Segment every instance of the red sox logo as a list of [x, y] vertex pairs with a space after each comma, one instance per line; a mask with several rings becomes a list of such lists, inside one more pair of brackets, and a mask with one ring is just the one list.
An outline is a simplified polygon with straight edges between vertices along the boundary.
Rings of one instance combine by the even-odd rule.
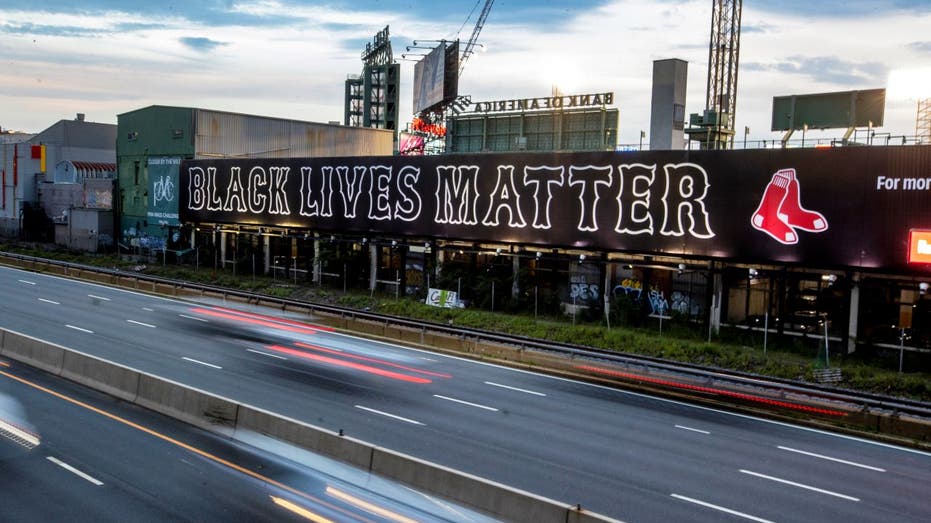
[[828, 222], [822, 214], [801, 207], [799, 183], [794, 169], [781, 169], [775, 173], [766, 188], [759, 206], [752, 216], [751, 221], [753, 227], [769, 235], [776, 240], [785, 245], [798, 243], [797, 229], [818, 233], [828, 230]]

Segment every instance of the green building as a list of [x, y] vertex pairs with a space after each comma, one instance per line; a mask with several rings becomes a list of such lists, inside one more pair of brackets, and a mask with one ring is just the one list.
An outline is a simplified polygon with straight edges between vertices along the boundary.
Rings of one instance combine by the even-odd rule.
[[392, 155], [394, 131], [300, 121], [193, 108], [161, 106], [155, 105], [118, 115], [116, 152], [119, 184], [119, 241], [122, 248], [141, 253], [181, 248], [188, 238], [182, 238], [178, 213], [178, 171], [182, 159], [235, 158], [276, 158]]

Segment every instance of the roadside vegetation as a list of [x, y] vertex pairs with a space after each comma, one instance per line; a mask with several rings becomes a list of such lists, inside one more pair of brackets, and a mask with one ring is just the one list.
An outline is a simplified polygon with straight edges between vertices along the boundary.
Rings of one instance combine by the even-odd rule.
[[[202, 267], [128, 261], [113, 255], [94, 255], [66, 251], [44, 245], [0, 244], [0, 251], [116, 269], [264, 294], [277, 297], [331, 304], [385, 314], [592, 347], [774, 377], [814, 382], [814, 372], [826, 366], [823, 338], [769, 335], [764, 355], [762, 332], [737, 329], [724, 329], [709, 342], [707, 331], [699, 325], [676, 318], [664, 322], [662, 326], [654, 319], [622, 322], [626, 315], [624, 310], [614, 311], [614, 317], [619, 319], [609, 329], [601, 317], [591, 318], [524, 314], [468, 308], [461, 309], [432, 307], [413, 297], [396, 299], [394, 295], [373, 294], [364, 290], [320, 287], [309, 283], [265, 276], [235, 275], [231, 272]], [[862, 349], [853, 355], [843, 355], [834, 351], [830, 354], [830, 367], [842, 368], [843, 378], [838, 387], [931, 402], [931, 373], [927, 372], [928, 356], [906, 354], [903, 373], [898, 373], [898, 353], [879, 353]]]

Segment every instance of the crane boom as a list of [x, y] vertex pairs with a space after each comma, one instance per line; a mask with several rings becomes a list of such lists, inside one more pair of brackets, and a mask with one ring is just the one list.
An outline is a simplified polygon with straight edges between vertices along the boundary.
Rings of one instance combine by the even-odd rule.
[[474, 47], [493, 4], [494, 0], [486, 0], [485, 4], [478, 18], [472, 34], [465, 47], [460, 61], [459, 74], [461, 75], [464, 69], [466, 62], [473, 52]]

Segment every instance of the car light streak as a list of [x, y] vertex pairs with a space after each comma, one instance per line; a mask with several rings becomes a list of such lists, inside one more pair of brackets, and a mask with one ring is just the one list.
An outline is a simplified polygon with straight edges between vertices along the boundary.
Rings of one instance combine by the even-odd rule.
[[282, 498], [274, 496], [270, 496], [270, 497], [274, 503], [296, 514], [316, 523], [334, 523], [330, 520], [314, 513], [307, 509]]
[[759, 403], [806, 412], [839, 417], [847, 416], [846, 412], [776, 400], [748, 394], [688, 384], [644, 376], [591, 366], [580, 365], [575, 367], [578, 369], [631, 380], [644, 382], [663, 386], [713, 394]]
[[268, 477], [174, 438], [86, 403], [40, 385], [5, 371], [0, 371], [0, 374], [23, 384], [67, 402], [105, 417], [119, 423], [135, 429], [168, 443], [198, 455], [206, 459], [278, 488], [329, 509], [344, 514], [349, 518], [359, 519], [358, 515], [351, 513], [345, 509]]
[[267, 349], [307, 359], [362, 371], [397, 380], [420, 384], [432, 383], [432, 380], [415, 376], [411, 376], [361, 364], [320, 355], [276, 345], [271, 345], [266, 347]]
[[322, 326], [309, 324], [285, 318], [280, 318], [256, 313], [248, 312], [222, 307], [215, 307], [215, 309], [221, 311], [245, 317], [257, 318], [278, 323], [287, 324], [303, 328], [313, 329], [318, 331], [329, 332], [336, 330], [331, 327]]
[[337, 354], [344, 357], [349, 358], [376, 363], [413, 372], [441, 378], [451, 378], [452, 376], [447, 373], [441, 373], [423, 370], [387, 361], [369, 357], [347, 353], [343, 351], [337, 350], [300, 342], [294, 342], [297, 346], [309, 349], [328, 353]]
[[228, 320], [278, 329], [290, 332], [298, 332], [302, 334], [315, 334], [319, 332], [328, 332], [334, 330], [326, 327], [318, 327], [301, 323], [295, 321], [281, 320], [267, 316], [248, 314], [242, 312], [226, 309], [214, 310], [197, 307], [191, 309], [191, 312]]
[[378, 506], [339, 490], [331, 486], [327, 486], [326, 493], [335, 498], [360, 508], [364, 510], [384, 518], [401, 523], [417, 523], [417, 521]]

